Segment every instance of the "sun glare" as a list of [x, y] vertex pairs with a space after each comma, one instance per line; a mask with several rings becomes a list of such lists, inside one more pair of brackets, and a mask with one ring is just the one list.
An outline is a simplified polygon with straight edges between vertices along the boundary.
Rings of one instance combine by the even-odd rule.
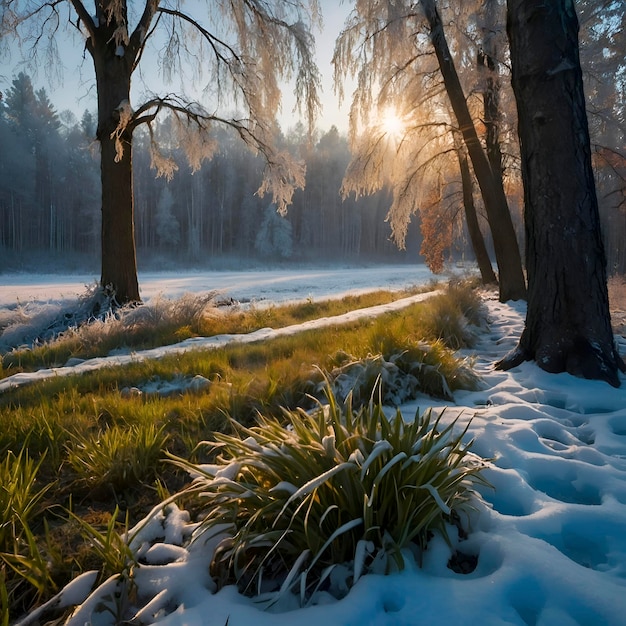
[[404, 121], [394, 107], [387, 107], [380, 118], [380, 123], [382, 131], [391, 139], [398, 141], [400, 139], [404, 130]]

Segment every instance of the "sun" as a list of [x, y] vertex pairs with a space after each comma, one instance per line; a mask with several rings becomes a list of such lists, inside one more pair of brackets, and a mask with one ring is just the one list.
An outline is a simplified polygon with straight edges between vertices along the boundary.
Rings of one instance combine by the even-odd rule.
[[380, 117], [380, 127], [383, 133], [390, 139], [397, 141], [402, 137], [405, 127], [405, 123], [402, 117], [394, 107], [388, 106], [382, 113]]

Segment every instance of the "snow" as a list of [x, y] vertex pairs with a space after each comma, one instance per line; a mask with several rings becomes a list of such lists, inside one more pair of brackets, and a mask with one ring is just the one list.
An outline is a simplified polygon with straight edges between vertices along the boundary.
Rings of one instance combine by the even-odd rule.
[[[423, 265], [404, 264], [326, 269], [314, 268], [310, 269], [280, 270], [255, 269], [248, 271], [215, 271], [139, 272], [140, 295], [145, 302], [160, 294], [165, 294], [170, 298], [177, 298], [188, 292], [218, 291], [241, 302], [252, 302], [259, 304], [268, 301], [273, 303], [332, 296], [340, 297], [346, 294], [357, 294], [379, 288], [401, 290], [409, 286], [425, 284], [437, 278]], [[86, 274], [47, 274], [17, 273], [0, 275], [0, 307], [11, 307], [17, 304], [56, 302], [75, 298], [85, 292], [85, 286], [99, 281], [97, 276]]]
[[[277, 329], [264, 328], [245, 334], [226, 334], [209, 337], [193, 337], [175, 344], [141, 351], [135, 351], [128, 354], [115, 354], [110, 356], [93, 358], [88, 360], [72, 359], [63, 367], [43, 368], [34, 372], [16, 374], [0, 380], [0, 393], [12, 388], [54, 376], [65, 376], [93, 371], [102, 367], [130, 364], [149, 359], [157, 359], [167, 354], [183, 353], [195, 349], [216, 349], [232, 343], [252, 343], [330, 325], [346, 324], [362, 318], [397, 310], [428, 298], [432, 293], [426, 293], [399, 299], [391, 303], [354, 311], [342, 315], [327, 317]], [[188, 383], [184, 380], [179, 380], [179, 388], [183, 390], [201, 384], [192, 380]], [[169, 382], [164, 395], [175, 393], [175, 385]], [[149, 392], [156, 392], [158, 387], [145, 390]]]
[[[444, 421], [459, 417], [458, 429], [471, 422], [466, 437], [476, 439], [472, 451], [491, 460], [484, 475], [495, 488], [480, 487], [480, 497], [467, 540], [453, 539], [453, 547], [478, 557], [477, 568], [469, 574], [457, 574], [446, 567], [452, 550], [438, 535], [431, 540], [421, 567], [407, 559], [407, 570], [389, 576], [365, 573], [342, 600], [320, 595], [318, 605], [299, 608], [295, 602], [263, 612], [252, 598], [241, 596], [233, 586], [217, 592], [208, 572], [208, 562], [220, 535], [190, 544], [186, 542], [197, 527], [176, 505], [160, 506], [131, 532], [133, 549], [148, 556], [136, 572], [137, 591], [143, 601], [141, 617], [145, 622], [172, 626], [214, 624], [269, 626], [370, 625], [465, 624], [539, 626], [598, 625], [617, 626], [625, 623], [626, 598], [626, 377], [620, 373], [621, 389], [564, 374], [550, 375], [528, 362], [508, 372], [493, 371], [493, 363], [515, 346], [524, 324], [524, 303], [501, 303], [487, 297], [489, 321], [474, 349], [462, 353], [476, 358], [475, 365], [484, 382], [480, 390], [456, 392], [452, 404], [421, 397], [400, 407], [406, 420], [429, 407], [439, 412], [445, 405]], [[90, 613], [113, 588], [107, 582], [80, 605], [69, 624], [112, 624], [110, 613]], [[283, 277], [258, 275], [257, 292], [270, 299], [270, 286], [290, 289], [290, 299], [297, 296], [287, 272]], [[626, 340], [616, 337], [621, 355], [626, 355]], [[153, 283], [152, 290], [169, 293], [167, 286]], [[337, 277], [338, 292], [350, 284]], [[327, 280], [331, 270], [321, 273], [320, 280]], [[311, 274], [303, 283], [316, 282]], [[372, 279], [380, 274], [369, 269]], [[306, 298], [308, 286], [299, 293]]]

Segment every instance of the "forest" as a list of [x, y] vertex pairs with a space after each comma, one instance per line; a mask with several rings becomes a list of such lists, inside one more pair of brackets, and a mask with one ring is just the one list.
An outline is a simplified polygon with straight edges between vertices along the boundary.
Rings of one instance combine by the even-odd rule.
[[[541, 332], [526, 332], [518, 350], [497, 364], [508, 368], [545, 350], [553, 354], [541, 357], [546, 369], [594, 376], [623, 367], [611, 340], [606, 273], [624, 273], [623, 246], [626, 172], [623, 33], [626, 11], [614, 1], [523, 5], [486, 0], [481, 5], [457, 7], [430, 0], [356, 3], [333, 45], [334, 88], [342, 100], [348, 79], [354, 80], [347, 140], [334, 127], [326, 133], [316, 131], [321, 111], [322, 76], [317, 65], [313, 31], [322, 24], [321, 2], [275, 3], [242, 3], [181, 7], [147, 2], [141, 14], [122, 0], [98, 4], [95, 16], [78, 0], [72, 0], [68, 28], [77, 30], [94, 65], [98, 109], [72, 123], [72, 114], [57, 115], [44, 89], [35, 90], [28, 75], [19, 72], [3, 99], [3, 134], [20, 137], [14, 143], [24, 158], [5, 155], [8, 190], [0, 200], [0, 216], [7, 250], [54, 252], [99, 249], [93, 233], [100, 231], [101, 289], [111, 293], [116, 306], [140, 302], [137, 250], [196, 263], [201, 257], [323, 260], [390, 258], [418, 242], [416, 224], [421, 233], [419, 252], [435, 274], [456, 258], [465, 259], [468, 239], [483, 284], [498, 284], [500, 302], [528, 299], [528, 329], [535, 319]], [[59, 59], [55, 40], [60, 16], [55, 5], [39, 4], [32, 13], [16, 0], [1, 4], [3, 31], [30, 52], [32, 64], [43, 50], [49, 63]], [[180, 90], [159, 95], [149, 90], [137, 100], [130, 86], [144, 55], [157, 56], [164, 76], [180, 75]], [[278, 123], [284, 83], [290, 81], [303, 122], [283, 134]], [[210, 74], [203, 103], [186, 93], [184, 75], [186, 71]], [[91, 139], [99, 145], [100, 223], [89, 192], [97, 190]], [[161, 50], [147, 47], [158, 26], [166, 26]], [[77, 151], [62, 156], [63, 135], [75, 138]], [[583, 362], [595, 360], [598, 345], [603, 345], [600, 370], [594, 373]], [[585, 345], [592, 351], [583, 358], [566, 356]], [[8, 172], [23, 163], [31, 173]], [[68, 168], [62, 175], [52, 166], [59, 161]], [[594, 293], [580, 290], [590, 280]], [[570, 309], [582, 313], [573, 322]], [[69, 179], [79, 171], [78, 185]], [[21, 180], [21, 194], [12, 187]]]
[[[139, 258], [150, 264], [233, 264], [250, 259], [263, 261], [378, 260], [394, 261], [419, 260], [419, 229], [413, 229], [406, 253], [390, 241], [390, 226], [384, 221], [390, 205], [389, 193], [383, 190], [371, 196], [342, 198], [340, 190], [350, 154], [347, 138], [334, 127], [310, 140], [302, 124], [287, 131], [280, 141], [307, 165], [307, 187], [297, 191], [286, 215], [281, 217], [270, 200], [255, 195], [262, 179], [263, 160], [249, 152], [231, 129], [216, 129], [219, 151], [195, 173], [185, 163], [181, 148], [176, 146], [167, 117], [157, 129], [160, 144], [169, 146], [179, 166], [170, 179], [156, 176], [150, 162], [147, 132], [137, 131], [134, 151], [135, 226]], [[79, 120], [72, 111], [57, 112], [44, 87], [36, 88], [29, 75], [20, 72], [12, 80], [1, 101], [0, 128], [0, 255], [3, 270], [37, 266], [43, 256], [65, 268], [80, 257], [97, 270], [100, 235], [100, 196], [99, 149], [94, 140], [96, 123], [93, 114], [86, 109]]]
[[[393, 111], [400, 125], [394, 132], [370, 115], [375, 105], [362, 96], [354, 99], [349, 137], [335, 127], [309, 132], [303, 123], [277, 132], [276, 144], [307, 168], [304, 188], [296, 189], [287, 212], [277, 212], [273, 201], [256, 193], [263, 184], [265, 155], [247, 150], [235, 127], [213, 124], [210, 141], [218, 148], [195, 169], [185, 161], [185, 147], [177, 138], [175, 111], [134, 130], [133, 167], [135, 239], [140, 263], [153, 265], [237, 264], [241, 260], [285, 261], [345, 260], [426, 261], [433, 271], [441, 271], [447, 262], [473, 259], [463, 208], [468, 202], [467, 182], [455, 154], [463, 155], [449, 110], [448, 89], [432, 65], [433, 53], [416, 56], [421, 101], [416, 105], [412, 84], [405, 80], [408, 104], [394, 90], [393, 79], [379, 92], [376, 108]], [[28, 73], [20, 72], [0, 84], [0, 270], [37, 266], [44, 257], [48, 267], [81, 264], [97, 268], [101, 236], [100, 146], [96, 140], [97, 111], [57, 111], [44, 86], [36, 85]], [[584, 78], [596, 186], [609, 274], [626, 274], [625, 230], [626, 186], [625, 69], [617, 20], [624, 17], [614, 2], [603, 12], [590, 1], [580, 4], [580, 55]], [[514, 101], [507, 86], [508, 63], [497, 58], [502, 28], [496, 24], [496, 4], [488, 1], [480, 12], [470, 8], [451, 13], [456, 27], [447, 33], [470, 113], [486, 151], [495, 151], [520, 249], [524, 247], [522, 187]], [[348, 27], [335, 45], [335, 81], [340, 86], [349, 73], [351, 46]], [[379, 157], [370, 146], [379, 144], [381, 133], [403, 135], [392, 148], [392, 166], [378, 164], [376, 173], [367, 169]], [[469, 196], [476, 204], [480, 228], [493, 260], [493, 242], [477, 184], [471, 181]], [[151, 149], [156, 140], [166, 158], [176, 164], [163, 175]], [[379, 44], [371, 49], [381, 58], [402, 60], [402, 47], [389, 51]], [[362, 65], [368, 76], [384, 75], [373, 58]], [[496, 35], [484, 40], [490, 21]], [[359, 94], [373, 85], [359, 84]], [[393, 108], [388, 102], [395, 92]]]

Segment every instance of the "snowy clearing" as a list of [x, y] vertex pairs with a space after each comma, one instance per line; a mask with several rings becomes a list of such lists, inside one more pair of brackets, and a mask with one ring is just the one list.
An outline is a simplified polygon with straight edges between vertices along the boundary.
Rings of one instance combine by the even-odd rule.
[[[214, 594], [207, 566], [212, 554], [212, 542], [185, 543], [194, 527], [182, 512], [173, 506], [164, 517], [159, 510], [132, 542], [154, 556], [154, 563], [142, 565], [137, 569], [138, 601], [142, 622], [176, 626], [189, 625], [270, 626], [283, 625], [316, 626], [323, 623], [339, 626], [443, 624], [544, 626], [595, 625], [619, 626], [624, 623], [626, 601], [626, 377], [620, 373], [622, 388], [616, 389], [602, 382], [580, 380], [566, 374], [550, 375], [528, 362], [509, 372], [494, 372], [492, 364], [514, 346], [524, 325], [524, 303], [500, 304], [495, 298], [487, 300], [490, 321], [474, 350], [463, 353], [476, 356], [476, 368], [485, 383], [480, 391], [455, 393], [455, 403], [444, 403], [424, 396], [401, 407], [405, 419], [412, 419], [418, 409], [447, 407], [444, 419], [459, 417], [459, 428], [472, 418], [467, 438], [475, 438], [474, 452], [493, 460], [485, 475], [496, 489], [481, 488], [481, 497], [468, 539], [456, 542], [455, 548], [478, 557], [477, 568], [469, 574], [457, 574], [446, 567], [452, 551], [439, 536], [431, 540], [423, 564], [389, 576], [370, 574], [362, 577], [345, 598], [338, 600], [321, 594], [318, 605], [297, 609], [295, 601], [267, 613], [230, 586]], [[113, 587], [106, 584], [80, 605], [69, 624], [114, 624], [110, 612], [92, 612]], [[70, 604], [87, 595], [92, 580], [87, 576], [67, 590], [60, 600]], [[626, 355], [626, 341], [618, 337], [621, 356]]]
[[[161, 294], [169, 298], [177, 298], [188, 292], [197, 293], [215, 291], [241, 302], [273, 303], [314, 298], [340, 297], [379, 289], [400, 290], [416, 285], [422, 285], [444, 277], [436, 277], [423, 265], [406, 265], [349, 267], [340, 269], [306, 269], [288, 270], [256, 269], [249, 271], [206, 271], [148, 272], [139, 274], [140, 295], [146, 301]], [[98, 277], [84, 274], [20, 274], [0, 274], [0, 307], [12, 307], [17, 305], [38, 304], [74, 299], [84, 293], [86, 285], [92, 285], [98, 281]]]

